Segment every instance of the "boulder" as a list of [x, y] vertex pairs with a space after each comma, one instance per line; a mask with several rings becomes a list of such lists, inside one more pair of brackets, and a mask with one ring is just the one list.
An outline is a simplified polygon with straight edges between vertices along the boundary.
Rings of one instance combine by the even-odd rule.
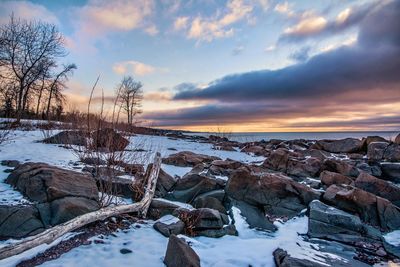
[[331, 154], [325, 151], [316, 149], [308, 149], [304, 150], [296, 151], [299, 153], [304, 157], [311, 157], [319, 159], [321, 161], [323, 161], [328, 158], [331, 157]]
[[344, 184], [348, 185], [353, 183], [354, 181], [350, 178], [341, 174], [333, 172], [327, 171], [323, 171], [320, 175], [320, 179], [322, 184], [328, 187], [333, 184], [339, 185]]
[[309, 158], [301, 160], [293, 158], [290, 158], [287, 163], [287, 166], [286, 173], [291, 176], [302, 177], [314, 177], [318, 175], [320, 171], [322, 165], [320, 160], [316, 159], [318, 158], [309, 157]]
[[166, 215], [171, 214], [172, 214], [175, 209], [179, 208], [181, 207], [177, 204], [163, 199], [153, 199], [151, 203], [149, 208], [148, 213], [149, 218], [156, 219], [156, 220]]
[[45, 226], [41, 220], [39, 212], [36, 207], [32, 206], [0, 206], [0, 239], [17, 238], [21, 238], [30, 235], [34, 235], [41, 232], [45, 230]]
[[178, 267], [182, 266], [195, 267], [200, 267], [200, 258], [190, 246], [184, 240], [177, 237], [176, 235], [172, 234], [169, 238], [165, 257], [164, 258], [164, 262], [167, 267]]
[[54, 200], [49, 204], [50, 212], [49, 217], [42, 216], [48, 212], [41, 212], [43, 222], [44, 221], [49, 222], [50, 225], [57, 225], [63, 223], [76, 217], [96, 210], [100, 208], [99, 204], [96, 201], [82, 197], [65, 197], [63, 198]]
[[259, 230], [272, 231], [276, 231], [277, 227], [273, 224], [273, 222], [269, 220], [266, 216], [264, 209], [249, 204], [243, 201], [232, 200], [232, 205], [239, 209], [240, 210], [240, 214], [244, 217], [250, 228], [254, 228]]
[[239, 168], [244, 165], [243, 164], [243, 163], [236, 161], [228, 159], [226, 160], [214, 160], [209, 168], [209, 173], [213, 175], [219, 175], [228, 176], [231, 172], [231, 171]]
[[367, 137], [362, 139], [362, 147], [361, 145], [362, 151], [367, 152], [369, 144], [373, 143], [374, 142], [384, 142], [388, 143], [388, 142], [385, 138], [378, 136], [369, 136]]
[[165, 215], [167, 216], [164, 216], [158, 220], [157, 220], [153, 226], [153, 228], [159, 232], [166, 237], [168, 237], [173, 234], [176, 235], [183, 233], [185, 226], [185, 225], [182, 221], [175, 217], [170, 215]]
[[375, 164], [369, 165], [369, 164], [365, 162], [361, 162], [359, 163], [358, 163], [354, 166], [357, 168], [362, 172], [365, 172], [373, 176], [379, 177], [382, 175], [382, 171], [379, 165]]
[[359, 175], [360, 171], [353, 165], [348, 162], [340, 160], [332, 159], [328, 159], [323, 162], [322, 170], [325, 170], [333, 172], [339, 173], [346, 176], [356, 177]]
[[386, 199], [390, 201], [394, 204], [400, 207], [400, 187], [397, 186], [391, 183], [375, 177], [366, 173], [361, 173], [355, 181], [355, 186], [365, 191], [369, 192]]
[[381, 235], [380, 231], [362, 222], [359, 217], [333, 207], [327, 205], [317, 200], [310, 203], [309, 208], [308, 235], [312, 238], [318, 238], [332, 240], [350, 244], [354, 244], [356, 242], [376, 242], [381, 240]]
[[221, 160], [221, 159], [217, 157], [199, 154], [194, 153], [189, 151], [183, 151], [175, 154], [170, 154], [167, 158], [163, 158], [162, 161], [165, 164], [173, 165], [177, 166], [186, 167], [192, 167], [200, 163], [210, 163], [215, 160]]
[[256, 156], [265, 156], [267, 152], [265, 148], [261, 146], [257, 145], [247, 145], [241, 149], [241, 152], [246, 153], [251, 153], [255, 155]]
[[400, 145], [398, 144], [392, 143], [385, 149], [383, 157], [386, 161], [395, 162], [400, 162]]
[[291, 256], [285, 251], [279, 248], [273, 252], [273, 254], [274, 260], [277, 267], [325, 267], [328, 265], [318, 263], [316, 262], [305, 259], [300, 258], [295, 258]]
[[189, 202], [193, 201], [195, 197], [201, 194], [214, 190], [223, 189], [224, 185], [223, 181], [208, 177], [200, 174], [194, 173], [188, 173], [176, 182], [171, 193], [167, 194], [166, 198], [171, 200], [189, 203]]
[[383, 159], [385, 150], [389, 145], [389, 143], [387, 142], [372, 142], [368, 144], [367, 152], [367, 156], [369, 161], [380, 161]]
[[395, 139], [394, 142], [396, 144], [400, 145], [400, 134], [398, 134]]
[[296, 215], [302, 210], [306, 208], [311, 201], [320, 197], [320, 193], [302, 184], [296, 182], [284, 175], [273, 173], [267, 173], [260, 175], [251, 174], [248, 170], [242, 168], [231, 174], [225, 189], [228, 196], [236, 200], [247, 202], [248, 204], [259, 207], [263, 207], [265, 212], [270, 215], [292, 217]]
[[71, 145], [86, 146], [87, 142], [87, 135], [85, 132], [81, 131], [63, 131], [51, 137], [44, 139], [42, 142], [49, 144], [60, 144]]
[[101, 129], [96, 131], [92, 133], [93, 143], [95, 149], [98, 150], [102, 149], [109, 152], [122, 151], [129, 145], [129, 141], [120, 134], [113, 129], [109, 128], [104, 128], [106, 129]]
[[42, 163], [26, 163], [21, 165], [10, 174], [6, 180], [7, 183], [13, 186], [25, 196], [33, 201], [44, 202], [50, 202], [56, 199], [73, 196], [76, 197], [83, 197], [97, 201], [98, 199], [98, 190], [94, 179], [88, 175], [52, 166]]
[[298, 153], [292, 152], [284, 148], [278, 148], [270, 154], [268, 158], [264, 161], [263, 166], [270, 169], [278, 171], [286, 172], [289, 159], [289, 157], [295, 157], [299, 156]]
[[390, 163], [384, 162], [380, 164], [380, 166], [382, 171], [382, 175], [381, 178], [387, 180], [391, 181], [395, 183], [400, 183], [400, 163]]
[[174, 178], [167, 173], [162, 169], [160, 169], [156, 187], [155, 197], [164, 197], [167, 193], [171, 191], [176, 182], [175, 178]]
[[334, 153], [352, 153], [360, 151], [362, 146], [362, 142], [358, 139], [352, 138], [344, 138], [346, 139], [334, 140], [320, 140], [315, 143], [314, 147], [323, 150]]
[[196, 208], [208, 208], [216, 210], [224, 214], [228, 213], [227, 212], [225, 208], [222, 204], [221, 201], [214, 197], [210, 196], [197, 196], [193, 202], [193, 206]]
[[343, 210], [359, 216], [362, 221], [381, 228], [386, 231], [388, 231], [400, 229], [400, 208], [396, 206], [389, 201], [361, 189], [350, 186], [343, 186], [331, 185], [326, 191], [323, 197], [324, 202]]
[[201, 208], [193, 210], [188, 210], [183, 208], [179, 208], [173, 211], [173, 215], [177, 217], [185, 223], [185, 234], [192, 236], [203, 236], [217, 238], [221, 237], [225, 235], [237, 235], [236, 229], [234, 225], [226, 225], [230, 222], [228, 216], [217, 211], [209, 208]]

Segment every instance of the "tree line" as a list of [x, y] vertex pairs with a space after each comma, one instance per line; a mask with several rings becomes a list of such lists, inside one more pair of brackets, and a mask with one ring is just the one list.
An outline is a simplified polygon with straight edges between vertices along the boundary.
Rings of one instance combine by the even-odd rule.
[[[0, 26], [0, 117], [15, 118], [18, 123], [22, 118], [59, 119], [63, 116], [66, 100], [63, 92], [66, 88], [66, 83], [77, 68], [76, 64], [61, 64], [60, 61], [68, 55], [65, 45], [65, 38], [55, 25], [41, 21], [20, 19], [11, 14], [8, 24]], [[134, 124], [134, 117], [141, 112], [142, 90], [142, 84], [130, 76], [123, 78], [116, 90], [115, 103], [119, 108], [118, 113], [124, 112], [130, 125]]]

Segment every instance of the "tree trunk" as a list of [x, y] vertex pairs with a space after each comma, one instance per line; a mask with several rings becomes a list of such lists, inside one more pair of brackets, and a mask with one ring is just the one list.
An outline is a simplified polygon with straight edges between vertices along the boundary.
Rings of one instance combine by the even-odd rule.
[[161, 163], [161, 156], [158, 152], [155, 157], [153, 166], [149, 175], [147, 178], [147, 184], [145, 194], [143, 198], [140, 202], [132, 204], [108, 207], [100, 209], [96, 211], [79, 216], [69, 221], [51, 228], [34, 236], [29, 237], [19, 242], [0, 248], [0, 260], [16, 255], [45, 243], [49, 244], [67, 233], [82, 227], [93, 222], [103, 220], [110, 217], [120, 215], [120, 214], [138, 212], [143, 217], [147, 216], [147, 211], [154, 196]]
[[49, 120], [49, 115], [51, 102], [53, 90], [53, 85], [50, 89], [48, 101], [46, 113], [46, 119]]

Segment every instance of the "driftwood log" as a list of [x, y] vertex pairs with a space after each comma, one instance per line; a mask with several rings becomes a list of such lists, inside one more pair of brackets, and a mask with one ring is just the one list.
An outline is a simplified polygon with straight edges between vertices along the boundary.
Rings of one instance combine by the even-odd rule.
[[106, 207], [93, 212], [82, 215], [64, 223], [53, 227], [45, 231], [34, 236], [29, 237], [19, 242], [0, 248], [0, 260], [16, 255], [45, 243], [50, 244], [60, 237], [67, 233], [82, 227], [93, 222], [104, 220], [110, 217], [126, 213], [139, 213], [142, 217], [146, 217], [147, 211], [154, 196], [161, 163], [161, 156], [158, 152], [155, 157], [153, 166], [149, 175], [147, 178], [147, 183], [144, 196], [140, 202], [132, 204]]

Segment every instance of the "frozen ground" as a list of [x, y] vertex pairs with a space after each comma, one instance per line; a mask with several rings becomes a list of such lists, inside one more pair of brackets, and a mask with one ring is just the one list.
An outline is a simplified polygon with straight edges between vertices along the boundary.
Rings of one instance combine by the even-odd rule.
[[[307, 216], [295, 218], [283, 224], [278, 223], [279, 230], [275, 233], [271, 234], [250, 229], [241, 216], [238, 209], [234, 209], [235, 223], [240, 236], [226, 236], [218, 239], [202, 237], [192, 238], [186, 237], [200, 257], [202, 266], [274, 266], [272, 252], [278, 247], [285, 249], [293, 256], [323, 263], [339, 257], [332, 254], [315, 250], [318, 246], [304, 241], [301, 235], [307, 232]], [[163, 266], [163, 259], [166, 250], [168, 239], [153, 229], [153, 221], [146, 221], [145, 224], [133, 224], [130, 229], [118, 232], [113, 235], [105, 237], [96, 236], [92, 240], [103, 238], [104, 244], [94, 244], [79, 247], [63, 255], [58, 260], [46, 262], [43, 266]], [[0, 160], [18, 160], [22, 162], [44, 162], [64, 168], [74, 169], [74, 163], [79, 159], [72, 151], [57, 145], [43, 144], [36, 141], [43, 139], [42, 131], [15, 131], [11, 141], [0, 146]], [[185, 150], [217, 156], [223, 159], [229, 158], [246, 162], [262, 161], [263, 157], [256, 157], [239, 152], [232, 152], [213, 150], [211, 144], [198, 143], [182, 140], [172, 140], [166, 137], [150, 136], [136, 136], [131, 138], [131, 144], [130, 149], [135, 150], [139, 148], [147, 151], [133, 153], [144, 156], [150, 156], [159, 150], [163, 156]], [[3, 182], [7, 175], [3, 172], [6, 168], [1, 166], [0, 173], [0, 204], [16, 204], [26, 202], [20, 194]], [[0, 266], [13, 266], [18, 262], [45, 250], [50, 245], [45, 245], [17, 256], [1, 261]], [[162, 167], [170, 174], [181, 176], [192, 169], [163, 165]], [[130, 249], [133, 253], [125, 254], [119, 253], [122, 248]], [[0, 242], [1, 247], [13, 241]], [[57, 242], [70, 236], [61, 237]]]

